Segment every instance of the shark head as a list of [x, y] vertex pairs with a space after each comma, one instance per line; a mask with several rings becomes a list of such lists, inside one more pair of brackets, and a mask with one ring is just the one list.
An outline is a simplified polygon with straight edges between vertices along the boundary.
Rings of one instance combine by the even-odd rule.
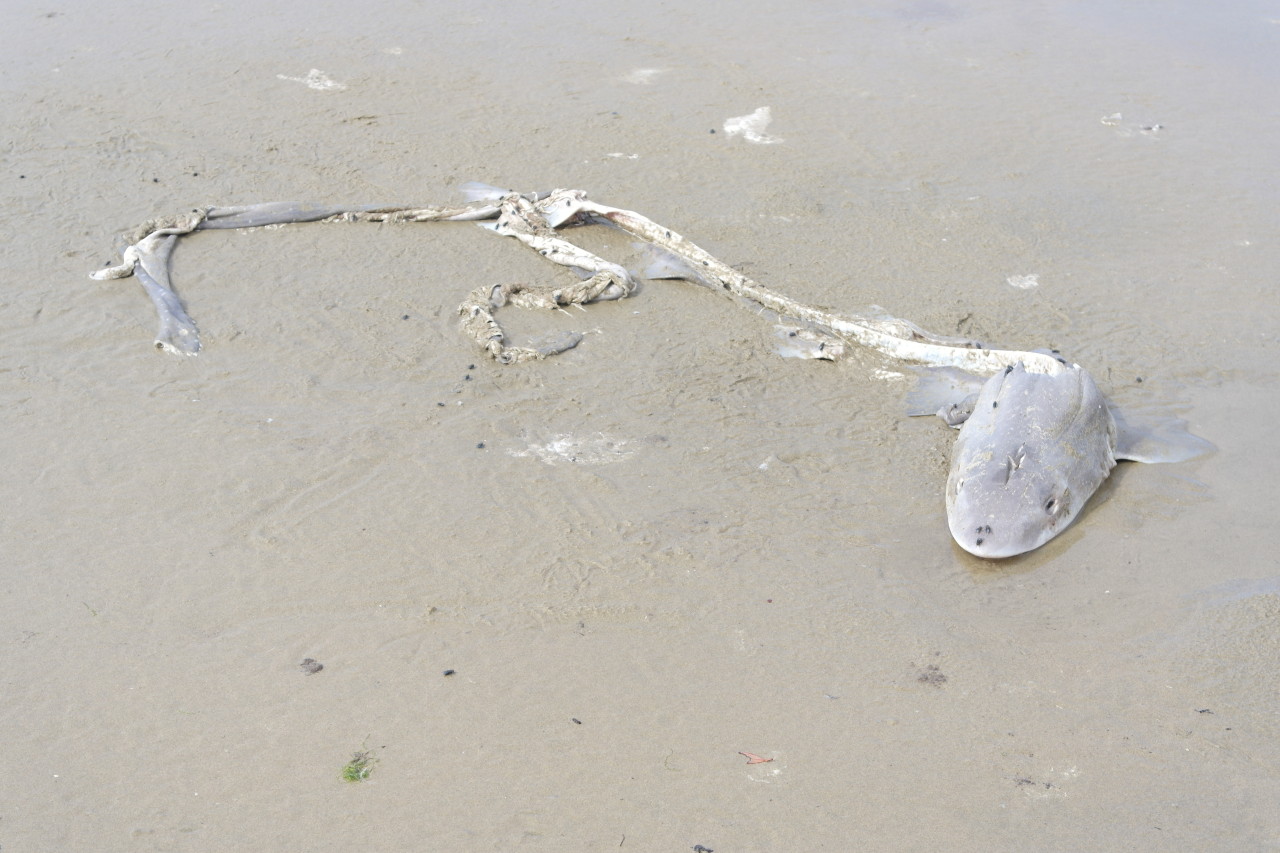
[[1015, 556], [1039, 547], [1066, 529], [1115, 465], [1116, 425], [1106, 402], [1087, 372], [1075, 364], [1053, 374], [1029, 372], [1020, 362], [987, 380], [957, 438], [946, 489], [948, 524], [954, 540], [965, 550], [977, 556], [992, 559]]

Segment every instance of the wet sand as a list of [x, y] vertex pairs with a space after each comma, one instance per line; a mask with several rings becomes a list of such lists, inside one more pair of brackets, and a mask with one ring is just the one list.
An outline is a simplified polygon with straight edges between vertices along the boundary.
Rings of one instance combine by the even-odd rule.
[[[493, 2], [433, 11], [408, 2], [327, 10], [289, 2], [270, 12], [236, 1], [162, 13], [11, 7], [0, 77], [5, 116], [0, 395], [5, 450], [0, 729], [11, 769], [0, 781], [0, 845], [6, 850], [850, 850], [1253, 850], [1280, 847], [1279, 576], [1274, 506], [1280, 199], [1280, 22], [1260, 3], [1210, 11], [1186, 1], [1119, 15], [1100, 4], [818, 3], [801, 18], [770, 4], [615, 11], [578, 2], [522, 13]], [[502, 368], [457, 333], [454, 308], [475, 285], [568, 275], [474, 225], [316, 225], [191, 235], [175, 251], [172, 279], [206, 344], [196, 359], [153, 351], [154, 311], [136, 280], [91, 282], [121, 230], [189, 206], [281, 200], [442, 203], [467, 179], [532, 190], [571, 186], [675, 228], [763, 283], [808, 302], [854, 312], [874, 303], [927, 328], [1021, 348], [1056, 346], [1086, 366], [1118, 405], [1181, 413], [1219, 452], [1173, 466], [1122, 465], [1071, 530], [1027, 557], [991, 564], [966, 555], [947, 536], [942, 495], [952, 434], [936, 420], [904, 418], [902, 366], [862, 352], [836, 365], [778, 357], [770, 324], [712, 293], [677, 282], [648, 282], [634, 298], [560, 314], [501, 312], [517, 339], [568, 329], [590, 332], [579, 348], [549, 361]], [[723, 122], [765, 106], [775, 145], [727, 136]], [[572, 236], [612, 260], [637, 256], [621, 234], [595, 227]], [[364, 782], [340, 778], [355, 752], [371, 759]]]

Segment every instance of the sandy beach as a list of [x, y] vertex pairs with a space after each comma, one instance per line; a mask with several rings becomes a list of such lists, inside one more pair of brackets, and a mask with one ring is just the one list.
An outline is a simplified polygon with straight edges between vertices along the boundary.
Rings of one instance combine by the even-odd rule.
[[[1127, 851], [1280, 849], [1280, 541], [1274, 505], [1280, 401], [1280, 7], [1267, 3], [1197, 4], [868, 2], [661, 4], [626, 10], [595, 4], [245, 3], [82, 9], [17, 1], [4, 11], [0, 343], [0, 554], [0, 732], [11, 770], [0, 779], [0, 849], [18, 851], [566, 851]], [[190, 234], [177, 245], [171, 278], [205, 345], [192, 359], [155, 351], [156, 312], [135, 278], [100, 282], [88, 274], [118, 260], [117, 235], [150, 217], [199, 207], [285, 200], [430, 204], [456, 200], [465, 180], [535, 191], [569, 186], [663, 222], [767, 286], [838, 312], [877, 306], [929, 329], [1019, 349], [1056, 348], [1086, 367], [1120, 409], [1182, 416], [1217, 452], [1176, 465], [1121, 464], [1070, 529], [1038, 551], [998, 563], [968, 556], [949, 537], [942, 494], [955, 434], [936, 419], [904, 416], [911, 371], [872, 351], [831, 363], [780, 357], [773, 324], [718, 294], [680, 281], [646, 281], [632, 298], [561, 312], [501, 311], [516, 342], [567, 330], [586, 333], [579, 347], [547, 361], [500, 366], [458, 333], [457, 304], [484, 283], [573, 281], [572, 274], [471, 223], [326, 223]], [[643, 256], [626, 234], [595, 225], [570, 235], [593, 252], [631, 267]]]

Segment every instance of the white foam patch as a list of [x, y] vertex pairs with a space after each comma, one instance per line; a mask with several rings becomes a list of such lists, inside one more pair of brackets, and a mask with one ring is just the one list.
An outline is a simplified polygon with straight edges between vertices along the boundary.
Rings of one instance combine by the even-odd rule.
[[656, 77], [665, 72], [664, 69], [652, 68], [636, 68], [622, 78], [626, 82], [638, 85], [647, 85], [652, 83]]
[[346, 86], [332, 79], [318, 69], [311, 69], [305, 77], [293, 77], [278, 73], [276, 78], [288, 81], [302, 83], [315, 90], [322, 91], [331, 91], [344, 90]]
[[724, 124], [724, 131], [731, 136], [741, 135], [746, 141], [758, 144], [774, 144], [782, 142], [780, 138], [768, 135], [764, 132], [772, 120], [771, 109], [766, 105], [755, 110], [752, 114], [727, 119]]
[[1009, 275], [1006, 280], [1009, 285], [1019, 289], [1032, 289], [1039, 285], [1038, 278], [1038, 274], [1029, 274], [1025, 275]]
[[1101, 123], [1106, 126], [1115, 127], [1117, 135], [1124, 138], [1131, 138], [1137, 135], [1154, 136], [1164, 130], [1164, 125], [1157, 123], [1140, 123], [1124, 122], [1123, 115], [1119, 112], [1101, 117]]
[[581, 437], [565, 434], [554, 436], [544, 443], [534, 442], [529, 444], [526, 449], [509, 451], [512, 456], [537, 458], [548, 464], [570, 463], [591, 465], [608, 464], [625, 460], [635, 452], [628, 448], [626, 440], [612, 438], [600, 432], [591, 436]]

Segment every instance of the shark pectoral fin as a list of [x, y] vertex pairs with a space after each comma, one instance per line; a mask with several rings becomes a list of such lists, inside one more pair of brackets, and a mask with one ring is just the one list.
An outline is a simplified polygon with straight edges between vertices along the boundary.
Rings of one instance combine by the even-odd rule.
[[1169, 415], [1141, 416], [1131, 413], [1125, 414], [1113, 408], [1112, 413], [1117, 425], [1117, 438], [1115, 455], [1117, 459], [1150, 463], [1171, 463], [1185, 461], [1216, 450], [1212, 443], [1189, 432], [1185, 420]]
[[907, 395], [906, 403], [908, 416], [922, 416], [937, 415], [953, 428], [964, 422], [972, 411], [973, 405], [986, 379], [952, 367], [917, 368], [918, 379], [916, 386]]

